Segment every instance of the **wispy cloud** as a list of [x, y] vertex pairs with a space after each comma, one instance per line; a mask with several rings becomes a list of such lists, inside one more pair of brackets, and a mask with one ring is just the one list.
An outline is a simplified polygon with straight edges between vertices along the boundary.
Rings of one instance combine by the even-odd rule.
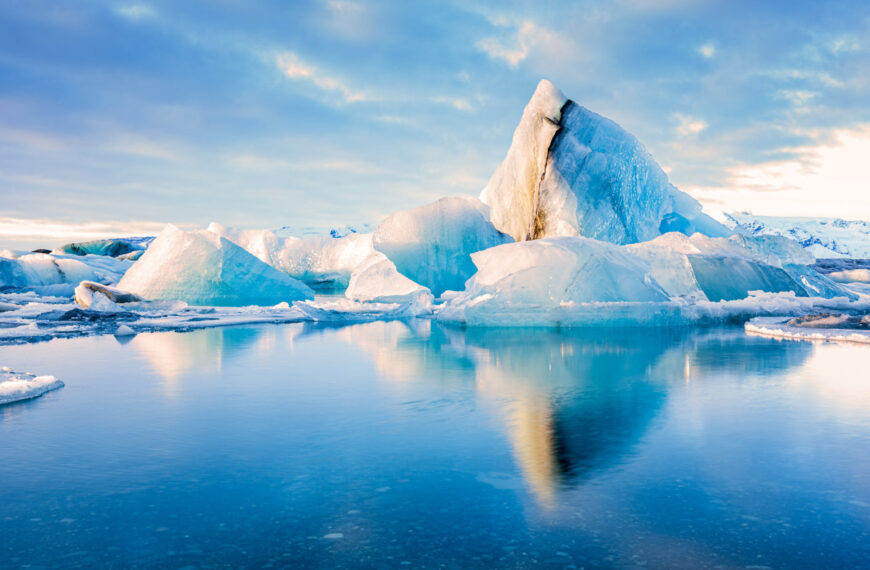
[[457, 110], [464, 111], [470, 111], [474, 108], [471, 103], [466, 99], [457, 97], [438, 96], [431, 98], [432, 103], [447, 105]]
[[291, 52], [282, 52], [275, 57], [275, 63], [285, 76], [294, 81], [304, 82], [316, 88], [319, 92], [339, 97], [342, 102], [347, 103], [361, 102], [370, 99], [369, 95], [361, 91], [355, 90], [342, 80], [320, 70], [316, 67], [303, 61], [299, 56]]
[[163, 229], [165, 223], [144, 221], [111, 221], [80, 223], [76, 223], [47, 219], [33, 219], [6, 217], [0, 217], [0, 238], [5, 243], [36, 242], [43, 241], [47, 244], [65, 241], [76, 241], [131, 236], [154, 235]]
[[711, 43], [706, 43], [698, 47], [698, 53], [703, 57], [707, 59], [711, 59], [715, 56], [717, 51], [715, 46]]
[[32, 130], [12, 127], [0, 127], [0, 145], [4, 142], [26, 147], [39, 151], [56, 151], [66, 149], [69, 145], [69, 141], [64, 137]]
[[[834, 131], [830, 139], [811, 146], [783, 149], [781, 153], [794, 155], [792, 159], [770, 161], [757, 164], [744, 164], [729, 168], [727, 178], [721, 186], [686, 188], [703, 202], [718, 205], [727, 212], [750, 208], [758, 214], [789, 215], [814, 215], [830, 217], [848, 217], [870, 219], [870, 202], [854, 200], [858, 196], [866, 196], [870, 190], [870, 184], [866, 175], [866, 158], [870, 153], [870, 125], [865, 125], [855, 128]], [[844, 212], [842, 204], [851, 204], [850, 212]]]
[[703, 131], [708, 127], [707, 123], [699, 119], [680, 114], [679, 113], [674, 116], [678, 123], [677, 130], [678, 133], [683, 136], [687, 136], [696, 135]]
[[131, 20], [142, 20], [156, 17], [157, 13], [155, 9], [150, 5], [141, 3], [131, 4], [118, 6], [114, 11], [121, 17]]
[[573, 42], [566, 36], [557, 31], [542, 26], [529, 19], [525, 19], [517, 21], [502, 17], [491, 18], [491, 23], [497, 28], [507, 32], [498, 35], [484, 38], [477, 42], [476, 47], [487, 54], [490, 58], [503, 61], [511, 67], [515, 68], [535, 51], [541, 51], [549, 54], [566, 53], [573, 51]]
[[377, 174], [385, 171], [377, 165], [361, 160], [336, 158], [304, 160], [292, 160], [266, 155], [248, 153], [227, 156], [227, 160], [234, 167], [255, 172], [269, 172], [281, 170], [311, 171], [316, 170], [349, 173], [361, 175], [366, 174]]

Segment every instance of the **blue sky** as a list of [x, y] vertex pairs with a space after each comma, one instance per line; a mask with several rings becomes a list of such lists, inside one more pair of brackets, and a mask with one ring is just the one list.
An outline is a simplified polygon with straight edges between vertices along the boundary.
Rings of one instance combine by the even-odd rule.
[[601, 2], [461, 2], [196, 0], [135, 2], [4, 0], [0, 12], [0, 245], [27, 245], [109, 233], [148, 233], [164, 222], [203, 226], [212, 220], [241, 227], [322, 226], [374, 222], [393, 211], [413, 207], [445, 195], [478, 194], [505, 153], [523, 107], [541, 77], [550, 79], [575, 101], [619, 122], [646, 145], [678, 185], [713, 209], [870, 218], [870, 172], [864, 165], [870, 146], [870, 6], [866, 1], [708, 2], [697, 0], [616, 0]]

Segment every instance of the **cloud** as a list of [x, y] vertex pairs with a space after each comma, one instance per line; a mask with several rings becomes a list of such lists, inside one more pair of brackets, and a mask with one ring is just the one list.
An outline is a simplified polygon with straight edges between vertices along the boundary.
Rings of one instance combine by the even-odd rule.
[[442, 96], [430, 98], [433, 103], [434, 103], [447, 105], [461, 111], [470, 111], [474, 108], [472, 105], [467, 99]]
[[122, 17], [131, 20], [142, 20], [156, 17], [157, 13], [155, 9], [151, 6], [146, 4], [132, 4], [116, 7], [115, 12]]
[[706, 129], [708, 125], [704, 121], [677, 113], [675, 117], [678, 122], [677, 131], [681, 136], [687, 136], [696, 135]]
[[698, 53], [703, 57], [707, 59], [713, 58], [716, 54], [716, 47], [711, 43], [707, 43], [698, 47]]
[[27, 147], [39, 151], [57, 151], [69, 148], [69, 141], [63, 138], [35, 131], [10, 127], [0, 127], [0, 144], [7, 142], [19, 146]]
[[55, 243], [131, 236], [154, 235], [163, 229], [165, 223], [144, 221], [114, 221], [75, 223], [46, 219], [33, 219], [6, 217], [0, 217], [0, 239], [3, 243], [24, 242], [47, 242]]
[[725, 211], [750, 210], [758, 214], [803, 216], [848, 217], [859, 219], [870, 219], [870, 202], [866, 198], [870, 193], [870, 176], [866, 157], [870, 155], [870, 123], [854, 129], [835, 130], [828, 140], [814, 145], [791, 149], [782, 149], [782, 153], [794, 154], [794, 159], [772, 161], [753, 165], [741, 165], [729, 168], [726, 182], [720, 186], [685, 188], [703, 203], [716, 204]]
[[529, 19], [514, 21], [501, 17], [491, 19], [491, 23], [496, 27], [510, 29], [511, 33], [504, 35], [487, 37], [477, 42], [476, 47], [488, 55], [491, 59], [502, 60], [514, 69], [534, 52], [539, 52], [546, 56], [560, 56], [574, 51], [574, 44], [569, 38], [554, 30], [539, 25]]
[[336, 95], [345, 103], [351, 103], [369, 100], [369, 95], [353, 89], [341, 80], [323, 72], [305, 62], [295, 54], [291, 52], [285, 52], [277, 55], [275, 61], [278, 68], [291, 80], [309, 83], [323, 93]]
[[227, 161], [234, 167], [255, 172], [269, 172], [281, 170], [312, 171], [316, 170], [347, 173], [359, 175], [384, 173], [384, 169], [378, 166], [365, 161], [339, 158], [325, 159], [299, 160], [295, 161], [264, 155], [247, 153], [228, 156]]

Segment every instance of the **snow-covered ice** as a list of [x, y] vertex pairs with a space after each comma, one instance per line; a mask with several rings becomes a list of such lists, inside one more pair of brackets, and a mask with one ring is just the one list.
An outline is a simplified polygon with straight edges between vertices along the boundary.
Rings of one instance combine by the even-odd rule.
[[678, 231], [688, 234], [700, 232], [713, 236], [724, 236], [730, 233], [726, 228], [702, 212], [698, 202], [669, 183], [667, 176], [641, 143], [617, 124], [569, 100], [548, 81], [542, 80], [525, 109], [505, 160], [496, 170], [481, 195], [481, 199], [490, 206], [494, 225], [518, 241], [545, 237], [578, 235], [621, 244], [645, 241], [669, 231]]
[[273, 305], [279, 302], [313, 298], [313, 291], [305, 285], [263, 262], [247, 251], [229, 240], [207, 230], [185, 231], [169, 224], [156, 238], [145, 253], [127, 272], [118, 284], [118, 288], [150, 300], [179, 300], [194, 305], [234, 306], [251, 305]]
[[63, 387], [64, 383], [53, 376], [44, 375], [40, 376], [24, 372], [16, 372], [5, 366], [0, 368], [0, 405], [38, 397], [50, 391]]
[[439, 296], [446, 290], [462, 291], [466, 281], [475, 273], [475, 266], [470, 258], [473, 253], [512, 241], [510, 237], [496, 230], [489, 220], [488, 208], [477, 199], [466, 197], [442, 198], [431, 204], [391, 215], [379, 224], [373, 235], [373, 246], [392, 261], [398, 271], [416, 283], [428, 288], [434, 295]]

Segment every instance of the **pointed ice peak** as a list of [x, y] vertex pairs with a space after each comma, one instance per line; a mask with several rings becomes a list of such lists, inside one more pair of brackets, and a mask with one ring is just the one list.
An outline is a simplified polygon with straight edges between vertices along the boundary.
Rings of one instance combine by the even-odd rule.
[[497, 220], [498, 229], [519, 241], [542, 237], [538, 235], [539, 185], [544, 176], [551, 143], [560, 127], [562, 110], [568, 100], [550, 81], [542, 79], [524, 110], [520, 122], [515, 131], [507, 157], [494, 173], [481, 195], [481, 200], [490, 206], [493, 221]]
[[542, 79], [539, 83], [532, 97], [526, 107], [523, 115], [536, 114], [549, 119], [555, 123], [559, 123], [561, 119], [561, 112], [562, 108], [568, 99], [560, 90], [547, 79]]

